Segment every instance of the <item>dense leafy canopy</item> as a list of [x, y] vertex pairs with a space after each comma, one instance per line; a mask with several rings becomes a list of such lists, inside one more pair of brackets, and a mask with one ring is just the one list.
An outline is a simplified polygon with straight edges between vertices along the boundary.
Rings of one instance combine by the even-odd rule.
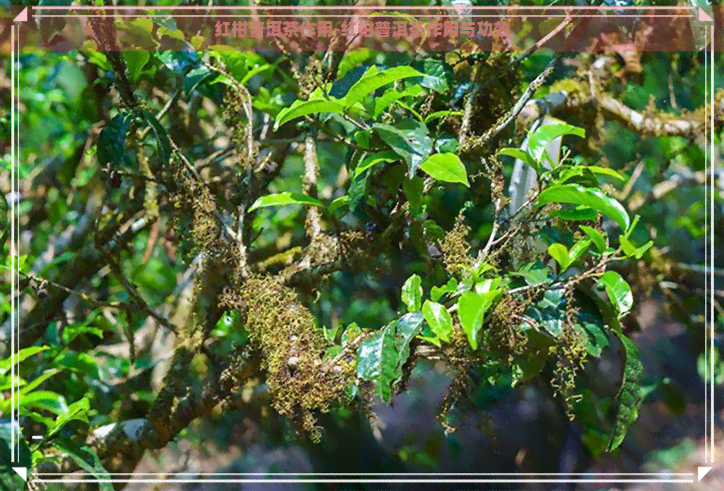
[[[200, 439], [190, 422], [247, 405], [249, 417], [300, 439], [325, 440], [323, 413], [343, 421], [348, 408], [365, 408], [409, 390], [413, 371], [441, 369], [452, 378], [439, 416], [448, 433], [452, 416], [469, 399], [471, 379], [489, 400], [523, 387], [535, 387], [553, 399], [560, 414], [579, 422], [586, 451], [595, 456], [621, 447], [649, 389], [634, 337], [636, 304], [651, 293], [667, 295], [677, 320], [700, 334], [701, 285], [686, 277], [686, 265], [703, 263], [704, 192], [697, 187], [703, 174], [704, 59], [697, 53], [636, 53], [635, 60], [613, 53], [430, 52], [287, 52], [197, 51], [193, 40], [156, 17], [133, 20], [138, 33], [160, 42], [155, 52], [21, 52], [19, 193], [10, 193], [10, 180], [1, 180], [4, 230], [12, 199], [20, 217], [19, 292], [20, 352], [9, 355], [11, 282], [3, 280], [1, 386], [19, 390], [19, 405], [0, 397], [0, 453], [9, 452], [10, 409], [20, 417], [20, 461], [37, 470], [84, 470], [102, 479], [115, 472], [132, 472], [146, 450], [161, 449], [179, 436]], [[552, 119], [532, 125], [513, 108], [536, 78], [540, 84], [524, 108], [547, 107]], [[616, 388], [603, 391], [595, 382], [601, 364], [614, 360], [622, 366]], [[699, 126], [696, 135], [659, 135], [654, 122], [683, 120]], [[612, 98], [653, 123], [637, 127], [603, 101]], [[10, 278], [12, 248], [4, 232], [2, 274]], [[716, 145], [721, 145], [722, 110], [714, 118]], [[186, 50], [165, 49], [161, 40], [175, 37]], [[594, 63], [606, 57], [608, 72], [591, 71]], [[568, 102], [555, 106], [541, 102], [556, 94]], [[721, 188], [711, 198], [720, 210]]]

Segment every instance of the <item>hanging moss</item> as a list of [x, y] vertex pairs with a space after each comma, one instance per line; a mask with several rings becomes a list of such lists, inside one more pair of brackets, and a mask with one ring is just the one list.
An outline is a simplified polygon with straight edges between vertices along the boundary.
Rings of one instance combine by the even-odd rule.
[[318, 441], [320, 437], [320, 430], [315, 424], [314, 411], [327, 412], [335, 401], [343, 397], [345, 388], [352, 384], [355, 367], [354, 359], [343, 359], [325, 362], [322, 357], [329, 345], [315, 325], [312, 315], [302, 304], [294, 291], [269, 277], [253, 277], [244, 283], [237, 295], [226, 294], [227, 301], [237, 307], [244, 318], [251, 339], [258, 345], [262, 353], [263, 365], [267, 372], [267, 384], [272, 395], [275, 409], [299, 424], [309, 433], [313, 440]]
[[508, 365], [512, 365], [517, 358], [525, 357], [528, 343], [528, 336], [520, 329], [519, 324], [514, 320], [519, 319], [526, 306], [512, 295], [504, 295], [492, 312], [489, 331], [487, 338], [487, 342], [489, 349], [499, 354]]
[[469, 267], [473, 264], [473, 260], [468, 253], [471, 247], [466, 238], [471, 229], [464, 224], [464, 218], [462, 212], [457, 218], [454, 228], [446, 234], [441, 245], [445, 267], [449, 274], [459, 274], [461, 269], [465, 266]]
[[578, 373], [583, 368], [587, 358], [586, 337], [570, 324], [566, 324], [563, 329], [563, 333], [557, 346], [551, 347], [551, 352], [557, 354], [557, 359], [551, 384], [557, 395], [563, 398], [567, 416], [570, 420], [574, 420], [573, 406], [582, 396], [576, 392], [575, 380]]

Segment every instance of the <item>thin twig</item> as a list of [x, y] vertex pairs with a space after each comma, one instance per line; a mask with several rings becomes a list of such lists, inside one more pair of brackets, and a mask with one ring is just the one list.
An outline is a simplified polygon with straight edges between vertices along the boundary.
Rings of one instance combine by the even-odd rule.
[[474, 143], [474, 147], [481, 147], [497, 135], [513, 121], [523, 109], [534, 94], [537, 89], [541, 86], [550, 75], [560, 57], [560, 52], [551, 60], [545, 68], [531, 83], [520, 98], [509, 112], [492, 128], [485, 133], [480, 139]]
[[99, 247], [99, 252], [107, 262], [113, 274], [122, 284], [132, 298], [134, 304], [142, 309], [144, 313], [152, 317], [165, 327], [175, 333], [177, 332], [175, 326], [168, 320], [151, 309], [136, 289], [125, 277], [119, 265], [113, 257], [106, 251], [104, 247]]
[[[319, 172], [319, 167], [317, 159], [316, 142], [316, 130], [312, 130], [305, 138], [304, 160], [304, 190], [305, 194], [316, 198], [317, 194], [317, 180]], [[305, 224], [307, 235], [311, 238], [316, 237], [321, 231], [321, 221], [320, 210], [314, 206], [309, 206], [307, 214], [307, 222]]]

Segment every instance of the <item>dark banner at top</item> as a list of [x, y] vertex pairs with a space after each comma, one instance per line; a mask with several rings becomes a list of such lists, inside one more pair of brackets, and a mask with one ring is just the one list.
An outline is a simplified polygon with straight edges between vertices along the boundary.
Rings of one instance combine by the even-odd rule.
[[713, 36], [722, 26], [722, 8], [676, 7], [478, 7], [257, 7], [34, 7], [5, 9], [2, 42], [3, 51], [9, 52], [9, 24], [19, 25], [20, 46], [24, 49], [43, 49], [61, 51], [83, 49], [116, 50], [217, 49], [307, 51], [365, 49], [388, 51], [441, 51], [476, 48], [483, 51], [519, 51], [542, 48], [558, 51], [692, 51], [722, 47], [722, 36]]

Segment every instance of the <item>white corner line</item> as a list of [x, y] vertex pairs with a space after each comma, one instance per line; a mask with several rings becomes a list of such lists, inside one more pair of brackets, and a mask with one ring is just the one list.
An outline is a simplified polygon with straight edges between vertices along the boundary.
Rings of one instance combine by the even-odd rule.
[[28, 7], [25, 7], [21, 13], [17, 16], [15, 17], [13, 22], [27, 22], [28, 18]]
[[24, 481], [27, 481], [27, 468], [23, 467], [13, 467], [13, 469], [16, 473], [22, 477]]
[[711, 472], [712, 468], [713, 467], [698, 467], [698, 481], [701, 481], [703, 477], [707, 475], [710, 470]]

